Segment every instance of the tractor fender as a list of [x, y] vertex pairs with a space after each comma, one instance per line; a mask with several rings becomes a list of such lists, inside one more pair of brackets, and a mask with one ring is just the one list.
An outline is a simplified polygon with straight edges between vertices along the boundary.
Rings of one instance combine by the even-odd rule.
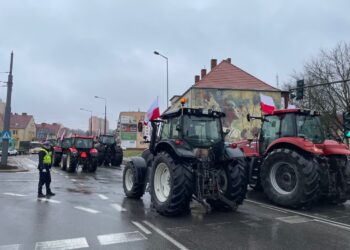
[[171, 154], [174, 154], [179, 157], [184, 158], [196, 158], [192, 150], [190, 150], [184, 147], [179, 145], [175, 145], [175, 142], [169, 141], [163, 141], [165, 142], [158, 143], [155, 149], [156, 154], [157, 153], [161, 151], [165, 151]]
[[237, 158], [241, 158], [245, 157], [245, 155], [240, 148], [236, 147], [238, 148], [225, 147], [225, 153], [229, 159]]
[[131, 157], [129, 161], [135, 168], [137, 175], [136, 175], [138, 179], [137, 182], [142, 182], [145, 181], [141, 178], [144, 178], [146, 176], [147, 170], [147, 165], [145, 160], [141, 157]]
[[319, 155], [323, 154], [323, 150], [316, 147], [316, 145], [312, 142], [303, 138], [288, 137], [284, 137], [275, 140], [268, 146], [264, 154], [266, 155], [274, 149], [276, 148], [289, 146], [290, 147], [295, 147], [303, 151], [313, 154]]

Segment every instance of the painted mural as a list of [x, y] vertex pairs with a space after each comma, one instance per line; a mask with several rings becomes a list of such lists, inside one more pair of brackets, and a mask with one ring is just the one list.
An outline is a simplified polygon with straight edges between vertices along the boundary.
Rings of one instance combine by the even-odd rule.
[[[253, 138], [257, 136], [260, 126], [260, 121], [247, 122], [246, 116], [249, 112], [252, 115], [259, 116], [261, 115], [260, 106], [260, 93], [262, 93], [273, 98], [276, 108], [280, 108], [281, 98], [280, 92], [270, 92], [248, 91], [233, 90], [211, 89], [197, 89], [193, 88], [184, 95], [189, 100], [188, 107], [197, 108], [208, 108], [224, 112], [226, 116], [223, 120], [224, 131], [227, 128], [231, 130], [226, 139], [229, 141], [236, 141], [242, 139]], [[179, 103], [175, 103], [174, 107], [179, 107]]]

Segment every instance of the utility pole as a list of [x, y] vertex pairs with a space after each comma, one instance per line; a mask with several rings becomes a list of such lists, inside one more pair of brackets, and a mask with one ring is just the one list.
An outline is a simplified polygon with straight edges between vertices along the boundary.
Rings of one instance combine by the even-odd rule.
[[[11, 52], [10, 70], [9, 72], [7, 86], [7, 94], [5, 111], [4, 120], [4, 131], [7, 132], [9, 131], [10, 127], [11, 106], [11, 100], [13, 81], [12, 71], [13, 65], [13, 52]], [[3, 138], [2, 143], [2, 151], [1, 162], [1, 166], [5, 166], [7, 165], [8, 153], [8, 147], [9, 141], [8, 139], [4, 140]]]

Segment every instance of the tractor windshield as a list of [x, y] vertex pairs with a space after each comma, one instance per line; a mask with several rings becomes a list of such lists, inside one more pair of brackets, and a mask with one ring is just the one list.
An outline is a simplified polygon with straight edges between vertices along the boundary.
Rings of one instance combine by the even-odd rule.
[[297, 136], [299, 137], [303, 137], [317, 144], [317, 143], [321, 143], [325, 140], [325, 136], [321, 124], [319, 117], [317, 116], [303, 115], [299, 114], [296, 116], [297, 130]]
[[85, 149], [93, 148], [93, 139], [87, 138], [76, 138], [75, 141], [75, 146], [76, 148]]
[[209, 147], [218, 142], [222, 141], [221, 124], [219, 118], [209, 117], [185, 116], [184, 115], [184, 120], [183, 135], [184, 139], [190, 144], [195, 147]]
[[100, 139], [101, 143], [106, 144], [111, 144], [115, 143], [115, 138], [112, 136], [101, 136]]
[[67, 138], [65, 140], [64, 138], [61, 142], [61, 147], [63, 148], [67, 148], [71, 147], [71, 139]]

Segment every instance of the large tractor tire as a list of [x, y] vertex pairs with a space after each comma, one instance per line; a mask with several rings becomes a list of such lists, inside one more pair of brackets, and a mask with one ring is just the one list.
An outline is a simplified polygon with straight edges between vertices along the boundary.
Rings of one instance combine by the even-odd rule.
[[96, 172], [98, 165], [98, 159], [96, 158], [90, 159], [90, 162], [88, 164], [88, 171], [92, 173], [95, 172]]
[[75, 158], [71, 156], [72, 155], [68, 153], [67, 156], [66, 163], [66, 167], [67, 171], [71, 173], [75, 172], [78, 164], [77, 163], [77, 159], [75, 159]]
[[261, 183], [265, 193], [271, 201], [279, 205], [293, 208], [297, 208], [309, 206], [312, 203], [319, 197], [319, 178], [318, 167], [317, 162], [306, 158], [297, 152], [289, 149], [276, 149], [271, 151], [264, 160], [261, 169]]
[[113, 157], [111, 161], [112, 166], [120, 166], [123, 160], [123, 151], [121, 147], [116, 147], [116, 150]]
[[60, 154], [53, 153], [52, 160], [52, 166], [57, 167], [59, 166], [61, 161], [62, 155], [58, 155]]
[[63, 154], [65, 155], [62, 155], [62, 158], [60, 164], [60, 168], [65, 171], [67, 168], [67, 155]]
[[165, 152], [160, 152], [155, 158], [153, 162], [150, 184], [151, 199], [155, 209], [159, 214], [167, 216], [175, 216], [183, 213], [189, 210], [189, 206], [193, 192], [193, 176], [184, 163], [175, 163], [171, 156]]
[[232, 203], [231, 205], [219, 199], [207, 199], [207, 203], [215, 210], [224, 210], [226, 211], [231, 210], [235, 210], [238, 206], [238, 205], [242, 204], [246, 196], [247, 188], [247, 176], [246, 171], [247, 167], [245, 161], [241, 159], [236, 159], [229, 164], [225, 165], [221, 170], [219, 174], [219, 179], [218, 181], [221, 194]]
[[146, 187], [147, 183], [147, 168], [145, 163], [143, 159], [139, 157], [133, 157], [129, 163], [128, 161], [123, 171], [123, 187], [125, 195], [129, 198], [138, 199], [142, 197], [145, 192]]

